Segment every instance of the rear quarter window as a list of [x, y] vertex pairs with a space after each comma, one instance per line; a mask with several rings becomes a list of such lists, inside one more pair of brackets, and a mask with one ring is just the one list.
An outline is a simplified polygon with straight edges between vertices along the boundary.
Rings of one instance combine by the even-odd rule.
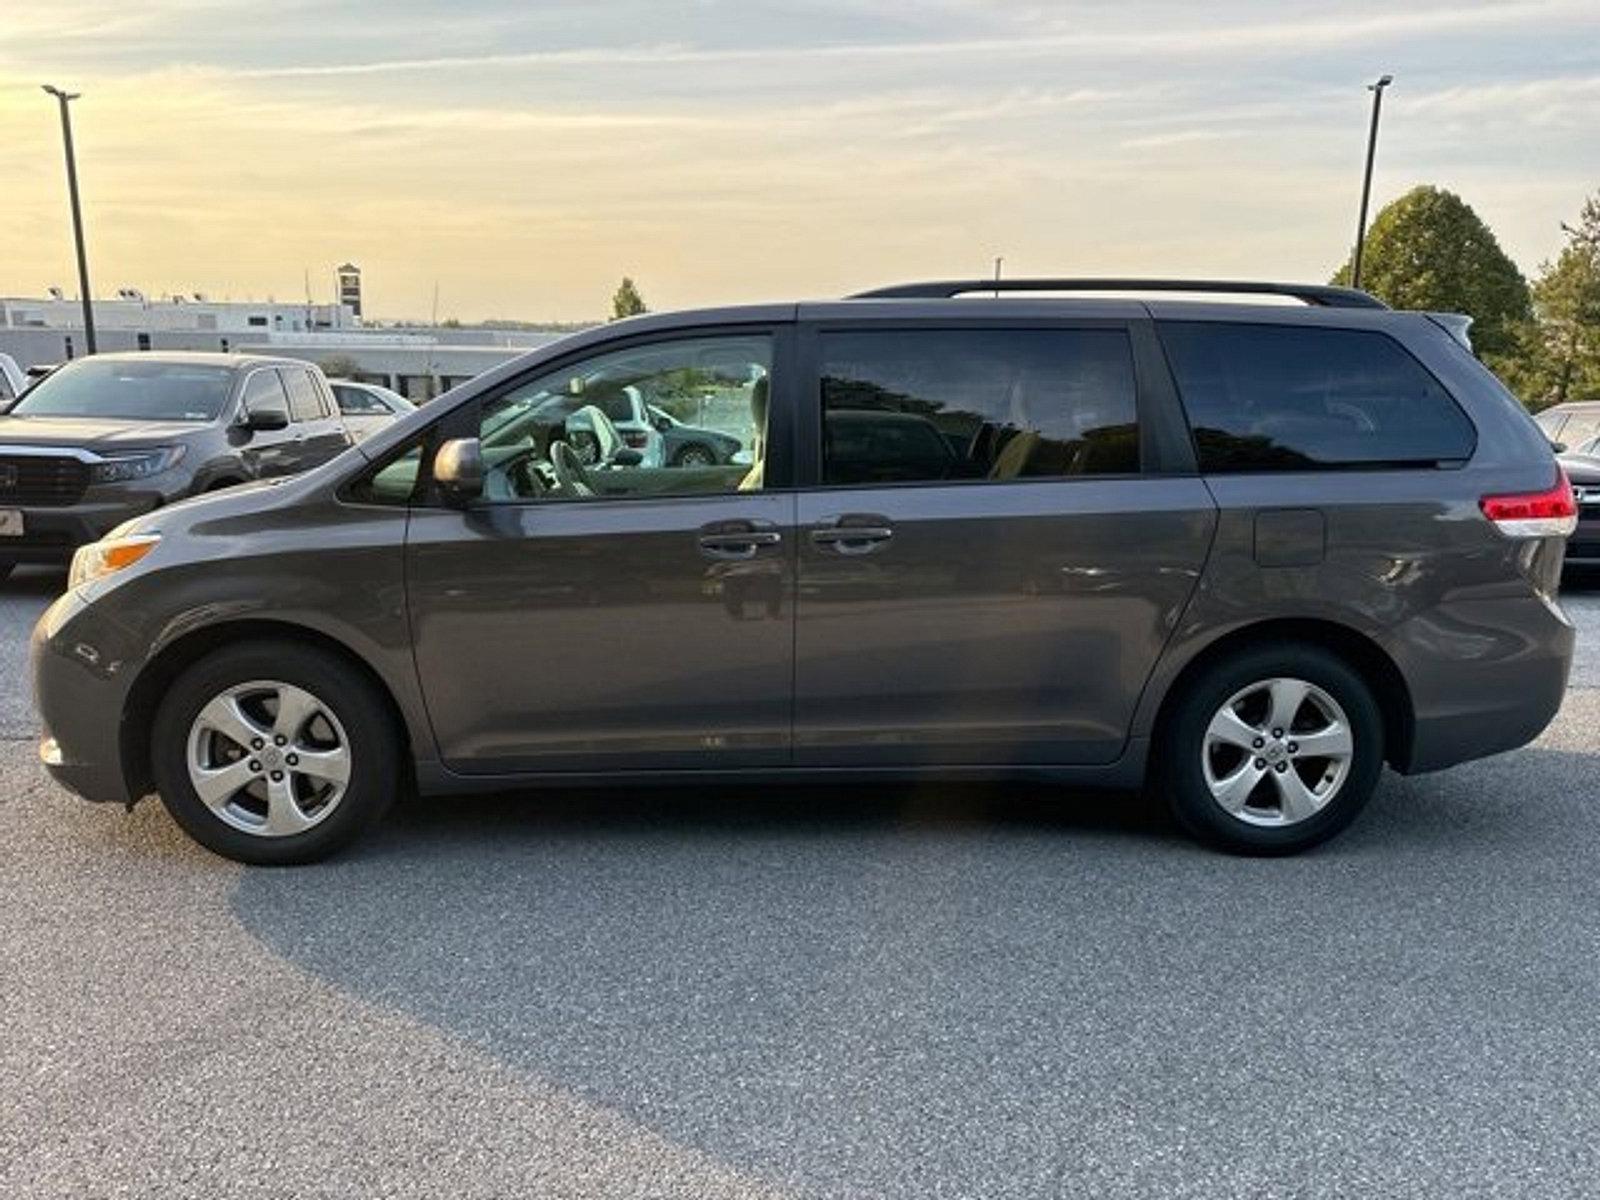
[[1159, 327], [1190, 424], [1201, 471], [1209, 473], [1451, 464], [1469, 459], [1476, 445], [1476, 428], [1440, 383], [1394, 339], [1375, 331], [1235, 323], [1163, 322]]

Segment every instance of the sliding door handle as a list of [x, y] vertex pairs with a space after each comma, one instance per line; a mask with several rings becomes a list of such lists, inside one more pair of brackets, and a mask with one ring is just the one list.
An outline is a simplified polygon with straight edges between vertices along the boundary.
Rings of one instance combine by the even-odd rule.
[[810, 540], [816, 545], [844, 555], [860, 555], [870, 553], [885, 546], [893, 537], [893, 527], [887, 518], [876, 514], [847, 514], [837, 518], [825, 520], [810, 532]]

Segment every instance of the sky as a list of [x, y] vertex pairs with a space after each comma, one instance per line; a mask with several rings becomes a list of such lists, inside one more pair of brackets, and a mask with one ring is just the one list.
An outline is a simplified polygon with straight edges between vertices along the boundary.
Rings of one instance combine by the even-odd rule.
[[361, 264], [370, 316], [584, 320], [605, 314], [620, 276], [632, 275], [651, 308], [828, 296], [913, 278], [986, 275], [1001, 255], [1006, 275], [1181, 275], [1325, 280], [1347, 254], [1354, 234], [1372, 79], [1388, 72], [1373, 208], [1423, 182], [1459, 191], [1528, 273], [1561, 247], [1560, 228], [1600, 186], [1600, 0], [1255, 0], [794, 0], [453, 0], [0, 0], [0, 294], [39, 295], [51, 284], [76, 292], [57, 112], [43, 82], [84, 93], [72, 108], [95, 294], [123, 287], [293, 301], [332, 298], [334, 265]]

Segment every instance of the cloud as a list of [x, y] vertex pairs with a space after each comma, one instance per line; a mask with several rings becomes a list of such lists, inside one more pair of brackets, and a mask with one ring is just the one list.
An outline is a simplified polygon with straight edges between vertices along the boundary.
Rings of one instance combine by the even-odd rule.
[[308, 78], [513, 67], [662, 67], [727, 64], [764, 65], [797, 64], [808, 60], [859, 61], [965, 58], [994, 60], [1067, 56], [1149, 56], [1249, 55], [1288, 50], [1300, 52], [1424, 34], [1476, 33], [1557, 20], [1586, 28], [1600, 28], [1600, 7], [1591, 0], [1534, 0], [1530, 2], [1405, 10], [1360, 17], [1342, 14], [1315, 20], [1295, 19], [1247, 24], [1208, 20], [1205, 24], [1105, 31], [1074, 29], [1069, 32], [907, 41], [836, 42], [707, 47], [670, 41], [614, 46], [404, 57], [340, 63], [278, 65], [232, 71], [242, 78]]

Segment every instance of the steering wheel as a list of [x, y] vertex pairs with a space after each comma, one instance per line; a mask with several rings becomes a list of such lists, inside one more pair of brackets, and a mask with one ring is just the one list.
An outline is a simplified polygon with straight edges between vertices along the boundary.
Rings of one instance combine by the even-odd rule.
[[566, 440], [558, 440], [551, 443], [549, 449], [549, 458], [556, 483], [557, 494], [572, 497], [588, 497], [597, 494], [593, 483], [577, 453]]

